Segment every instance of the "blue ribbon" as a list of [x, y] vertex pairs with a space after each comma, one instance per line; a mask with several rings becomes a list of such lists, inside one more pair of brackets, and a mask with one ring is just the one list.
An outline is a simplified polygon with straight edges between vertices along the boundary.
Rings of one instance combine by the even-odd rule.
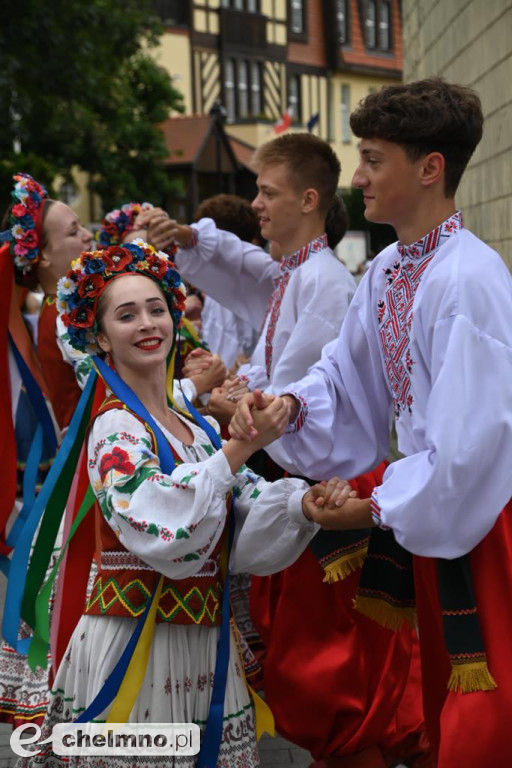
[[10, 566], [3, 618], [2, 629], [5, 640], [20, 653], [26, 654], [33, 637], [18, 640], [18, 634], [21, 616], [21, 611], [31, 547], [35, 532], [51, 495], [67, 460], [69, 452], [75, 441], [81, 425], [82, 418], [88, 404], [96, 378], [96, 375], [90, 375], [72, 418], [70, 424], [57, 455], [40, 492], [27, 517], [24, 525], [18, 537], [17, 545], [13, 552]]
[[9, 336], [12, 351], [29, 399], [36, 415], [43, 428], [45, 439], [52, 456], [56, 453], [58, 445], [54, 425], [43, 395], [38, 385], [25, 361], [19, 352], [11, 336]]
[[97, 356], [93, 356], [92, 359], [95, 366], [109, 389], [131, 410], [144, 420], [154, 433], [161, 467], [164, 473], [170, 475], [175, 468], [175, 463], [173, 454], [167, 439], [158, 425], [134, 392], [121, 378], [116, 371], [110, 368], [102, 359]]
[[154, 597], [158, 586], [158, 580], [151, 597], [148, 601], [144, 611], [137, 621], [136, 627], [129, 640], [119, 660], [105, 682], [102, 688], [88, 707], [74, 722], [79, 723], [90, 722], [104, 711], [112, 702], [118, 692], [126, 672], [143, 628]]
[[[222, 602], [222, 615], [217, 652], [214, 681], [208, 717], [197, 762], [197, 768], [215, 768], [223, 734], [224, 705], [230, 652], [230, 604], [229, 569], [225, 581]], [[175, 466], [174, 459], [168, 442], [161, 430], [134, 392], [104, 361], [95, 356], [93, 362], [109, 389], [135, 413], [143, 419], [154, 432], [161, 468], [167, 474], [171, 474]], [[102, 713], [116, 696], [134, 651], [137, 640], [142, 630], [151, 601], [149, 601], [143, 615], [138, 619], [136, 627], [124, 651], [115, 668], [92, 703], [76, 722], [86, 722]], [[184, 395], [185, 404], [198, 425], [205, 431], [215, 448], [219, 450], [222, 444], [217, 432]], [[234, 498], [229, 523], [228, 560], [234, 535]], [[165, 457], [173, 464], [171, 470], [165, 465]]]
[[230, 590], [229, 557], [234, 536], [234, 496], [229, 522], [228, 559], [228, 566], [226, 575], [222, 600], [222, 617], [219, 635], [213, 687], [208, 717], [197, 761], [196, 768], [216, 768], [223, 732], [224, 705], [230, 654]]
[[[197, 761], [196, 768], [216, 768], [223, 732], [224, 705], [230, 654], [230, 593], [229, 560], [234, 533], [235, 500], [233, 496], [231, 513], [229, 521], [228, 562], [228, 569], [226, 575], [222, 600], [222, 617], [219, 635], [214, 681], [207, 723], [203, 736], [200, 750]], [[217, 450], [221, 449], [222, 444], [218, 434], [211, 424], [201, 415], [188, 399], [182, 389], [182, 394], [187, 408], [201, 427], [206, 433]]]
[[15, 546], [22, 529], [25, 523], [31, 508], [35, 502], [36, 498], [36, 484], [43, 447], [43, 431], [41, 423], [38, 423], [27, 458], [25, 468], [23, 479], [23, 506], [11, 529], [5, 543], [11, 547]]

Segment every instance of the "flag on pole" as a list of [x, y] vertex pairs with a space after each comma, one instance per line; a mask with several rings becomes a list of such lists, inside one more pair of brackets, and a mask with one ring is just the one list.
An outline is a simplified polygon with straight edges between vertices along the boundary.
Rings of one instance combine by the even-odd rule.
[[276, 122], [273, 127], [273, 131], [277, 134], [279, 134], [289, 129], [291, 125], [292, 121], [292, 116], [291, 112], [287, 109], [282, 115], [279, 121]]
[[316, 124], [319, 122], [320, 115], [318, 111], [317, 113], [316, 113], [312, 115], [307, 123], [307, 128], [309, 132], [311, 132]]

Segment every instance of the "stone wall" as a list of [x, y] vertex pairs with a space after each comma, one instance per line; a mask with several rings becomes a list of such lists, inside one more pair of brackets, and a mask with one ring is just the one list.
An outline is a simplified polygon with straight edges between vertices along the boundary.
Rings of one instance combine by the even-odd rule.
[[462, 208], [467, 226], [499, 252], [512, 269], [512, 0], [403, 0], [404, 81], [408, 81], [436, 74], [441, 75], [450, 81], [462, 83], [475, 89], [481, 98], [485, 117], [484, 136], [469, 165], [457, 194], [457, 204]]

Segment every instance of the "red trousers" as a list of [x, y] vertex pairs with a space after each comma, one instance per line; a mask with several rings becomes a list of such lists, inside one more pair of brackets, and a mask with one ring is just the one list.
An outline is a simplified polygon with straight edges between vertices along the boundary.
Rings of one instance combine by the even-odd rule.
[[420, 645], [423, 674], [424, 706], [426, 723], [433, 749], [437, 757], [437, 768], [509, 768], [512, 764], [512, 728], [510, 722], [512, 711], [512, 551], [512, 500], [503, 511], [493, 529], [471, 554], [471, 567], [479, 619], [490, 671], [498, 686], [496, 690], [464, 694], [448, 692], [446, 686], [450, 673], [450, 664], [444, 643], [435, 562], [431, 558], [414, 558], [416, 597], [418, 612]]
[[[266, 700], [274, 713], [277, 729], [284, 737], [310, 751], [316, 760], [356, 756], [366, 750], [366, 757], [353, 764], [372, 768], [386, 764], [380, 756], [381, 751], [406, 759], [399, 745], [409, 742], [404, 752], [425, 751], [416, 744], [424, 731], [418, 654], [413, 654], [415, 638], [409, 630], [396, 633], [381, 627], [352, 608], [359, 577], [359, 571], [333, 584], [323, 583], [323, 571], [311, 550], [307, 549], [295, 564], [281, 573], [268, 577], [254, 578], [251, 590], [251, 617], [266, 647], [264, 670]], [[358, 479], [360, 495], [370, 495], [362, 479], [373, 488], [379, 479], [372, 475]], [[417, 768], [433, 764], [419, 761], [408, 763]]]

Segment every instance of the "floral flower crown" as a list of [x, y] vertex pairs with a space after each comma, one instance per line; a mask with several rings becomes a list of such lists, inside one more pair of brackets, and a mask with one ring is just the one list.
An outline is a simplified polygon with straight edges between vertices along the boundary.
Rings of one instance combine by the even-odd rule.
[[28, 174], [21, 172], [13, 176], [15, 186], [11, 193], [14, 203], [10, 216], [11, 228], [0, 234], [0, 240], [9, 242], [11, 252], [14, 259], [15, 268], [25, 276], [36, 267], [41, 257], [41, 249], [40, 234], [42, 204], [44, 200], [48, 198], [48, 191]]
[[119, 209], [114, 209], [105, 216], [101, 223], [97, 236], [99, 247], [104, 248], [110, 246], [120, 245], [124, 235], [134, 229], [134, 223], [136, 218], [139, 213], [153, 209], [153, 204], [146, 202], [142, 203], [130, 202], [124, 205]]
[[81, 253], [80, 257], [71, 263], [71, 268], [65, 276], [59, 280], [57, 288], [57, 308], [68, 333], [69, 341], [74, 348], [91, 355], [100, 352], [95, 337], [98, 330], [96, 315], [99, 298], [107, 286], [110, 280], [124, 274], [138, 274], [148, 276], [158, 282], [166, 298], [176, 331], [178, 329], [185, 306], [186, 289], [174, 264], [165, 253], [156, 250], [150, 245], [139, 239], [122, 247], [111, 246], [101, 250]]

